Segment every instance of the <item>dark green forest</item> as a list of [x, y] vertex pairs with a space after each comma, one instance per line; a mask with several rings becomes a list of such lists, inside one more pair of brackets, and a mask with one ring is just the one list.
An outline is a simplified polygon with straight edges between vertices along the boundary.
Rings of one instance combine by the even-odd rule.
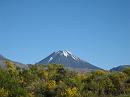
[[8, 68], [4, 69], [0, 69], [0, 97], [130, 97], [130, 68], [125, 69], [121, 72], [113, 72], [102, 70], [100, 70], [89, 72], [76, 71], [65, 68], [63, 65], [54, 64], [46, 65], [48, 66], [42, 65], [29, 65], [29, 69], [23, 69], [16, 67], [16, 65], [10, 62], [6, 62]]

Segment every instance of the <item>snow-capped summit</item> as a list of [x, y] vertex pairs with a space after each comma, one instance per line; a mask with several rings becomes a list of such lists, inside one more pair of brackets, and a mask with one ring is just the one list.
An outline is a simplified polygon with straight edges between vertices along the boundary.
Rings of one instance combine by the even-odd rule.
[[65, 50], [61, 51], [61, 50], [55, 53], [63, 55], [67, 57], [67, 56], [72, 55], [70, 51]]
[[74, 55], [69, 51], [65, 50], [61, 51], [63, 50], [59, 50], [58, 52], [54, 52], [44, 59], [40, 61], [37, 63], [35, 64], [47, 64], [45, 65], [50, 64], [62, 64], [66, 67], [78, 69], [90, 70], [94, 70], [101, 69], [89, 63], [82, 60], [78, 57]]
[[64, 50], [63, 51], [59, 50], [58, 52], [54, 52], [58, 55], [65, 56], [66, 57], [70, 57], [74, 59], [75, 60], [79, 60], [79, 58], [73, 55], [70, 51]]
[[66, 50], [62, 50], [64, 51], [59, 50], [59, 51], [54, 53], [58, 54], [63, 55], [67, 57], [67, 56], [71, 55], [71, 52], [70, 52]]

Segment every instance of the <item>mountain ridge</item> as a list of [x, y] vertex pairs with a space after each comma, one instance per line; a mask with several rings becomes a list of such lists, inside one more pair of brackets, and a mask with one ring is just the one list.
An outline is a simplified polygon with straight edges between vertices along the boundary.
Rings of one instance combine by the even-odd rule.
[[121, 66], [114, 67], [111, 69], [109, 70], [113, 72], [121, 71], [127, 68], [130, 68], [130, 65], [119, 65]]
[[27, 68], [28, 66], [22, 63], [11, 60], [7, 58], [2, 55], [0, 55], [0, 67], [4, 69], [8, 68], [6, 66], [6, 61], [9, 61], [13, 63], [18, 67], [23, 68]]

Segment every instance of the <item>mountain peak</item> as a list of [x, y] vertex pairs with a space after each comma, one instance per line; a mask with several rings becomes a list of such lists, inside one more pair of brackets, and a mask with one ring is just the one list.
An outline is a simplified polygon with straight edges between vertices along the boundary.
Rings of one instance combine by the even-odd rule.
[[59, 50], [59, 51], [54, 53], [56, 57], [57, 56], [60, 56], [68, 58], [66, 57], [68, 57], [76, 61], [80, 60], [79, 57], [76, 56], [71, 53], [70, 51], [66, 50]]
[[64, 64], [65, 67], [74, 68], [81, 69], [92, 70], [101, 69], [87, 62], [82, 60], [78, 57], [72, 54], [70, 51], [66, 50], [60, 50], [56, 52], [54, 52], [47, 57], [35, 64], [47, 64], [45, 65], [52, 64]]
[[70, 51], [66, 50], [58, 50], [60, 51], [56, 52], [56, 54], [64, 55], [66, 57], [72, 55], [72, 53]]

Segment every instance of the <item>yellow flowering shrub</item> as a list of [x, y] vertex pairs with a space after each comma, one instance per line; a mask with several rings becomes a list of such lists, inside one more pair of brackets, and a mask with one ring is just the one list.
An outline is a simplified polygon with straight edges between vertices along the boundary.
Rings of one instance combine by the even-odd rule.
[[44, 71], [43, 75], [46, 80], [48, 79], [48, 72], [46, 71]]
[[15, 64], [11, 63], [13, 62], [8, 61], [4, 62], [6, 63], [7, 69], [9, 72], [15, 72], [16, 71], [16, 67]]
[[93, 73], [96, 75], [100, 75], [98, 76], [106, 74], [106, 72], [102, 70], [97, 70]]
[[28, 97], [34, 97], [36, 96], [32, 93], [28, 93]]
[[8, 97], [9, 93], [8, 91], [3, 88], [0, 88], [0, 97]]
[[64, 90], [61, 94], [62, 96], [71, 97], [80, 97], [80, 95], [77, 88], [76, 87], [70, 88], [71, 87], [67, 88], [66, 87], [65, 92]]
[[56, 81], [54, 80], [49, 80], [47, 83], [48, 90], [49, 89], [54, 89], [56, 86]]

